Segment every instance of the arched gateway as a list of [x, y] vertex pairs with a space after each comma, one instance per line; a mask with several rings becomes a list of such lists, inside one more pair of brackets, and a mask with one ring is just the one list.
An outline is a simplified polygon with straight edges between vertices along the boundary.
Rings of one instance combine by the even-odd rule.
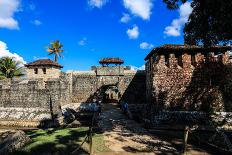
[[129, 103], [136, 104], [141, 103], [145, 103], [145, 94], [146, 90], [145, 85], [145, 71], [137, 71], [131, 70], [130, 66], [123, 66], [124, 61], [119, 58], [104, 58], [98, 61], [102, 66], [92, 66], [91, 71], [83, 72], [77, 71], [79, 72], [70, 72], [69, 75], [72, 80], [72, 102], [75, 103], [92, 102], [94, 98], [103, 102], [117, 102], [123, 100]]

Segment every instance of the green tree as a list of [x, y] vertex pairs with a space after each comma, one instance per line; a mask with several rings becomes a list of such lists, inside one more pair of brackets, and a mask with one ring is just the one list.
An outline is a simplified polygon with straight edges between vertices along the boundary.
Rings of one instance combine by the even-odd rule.
[[58, 57], [62, 57], [61, 53], [63, 52], [62, 48], [63, 46], [58, 39], [57, 41], [51, 42], [49, 47], [47, 48], [47, 52], [49, 52], [49, 55], [54, 55], [54, 61], [57, 62], [58, 61]]
[[5, 78], [11, 79], [15, 77], [17, 78], [20, 77], [24, 75], [24, 71], [23, 67], [20, 66], [21, 62], [15, 61], [13, 58], [9, 57], [3, 57], [1, 58], [0, 59], [0, 79], [7, 79]]
[[[192, 5], [193, 10], [190, 16], [189, 17], [188, 21], [185, 25], [184, 29], [184, 33], [185, 43], [188, 44], [195, 45], [202, 44], [207, 47], [213, 45], [230, 43], [232, 39], [232, 10], [231, 12], [232, 5], [232, 1], [226, 0], [192, 0], [191, 7]], [[163, 0], [167, 5], [168, 9], [174, 9], [178, 8], [181, 3], [185, 3], [187, 1], [185, 0]]]

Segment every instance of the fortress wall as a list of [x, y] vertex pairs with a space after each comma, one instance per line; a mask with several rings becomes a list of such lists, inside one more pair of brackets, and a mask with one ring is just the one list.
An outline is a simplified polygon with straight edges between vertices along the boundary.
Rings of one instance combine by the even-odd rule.
[[45, 88], [45, 86], [42, 81], [36, 80], [38, 81], [16, 81], [2, 82], [0, 85], [0, 99], [1, 97], [0, 103], [0, 107], [13, 107], [26, 108], [30, 107], [35, 108], [40, 108], [49, 109], [48, 91]]
[[[60, 74], [60, 68], [54, 67], [52, 67], [46, 68], [46, 73], [45, 75], [43, 71], [44, 67], [30, 67], [26, 69], [27, 74], [27, 78], [30, 79], [35, 79], [39, 77], [40, 78], [46, 79], [51, 78], [59, 78]], [[35, 72], [34, 69], [36, 68], [38, 69], [38, 73], [37, 74], [33, 73]]]
[[70, 95], [68, 92], [68, 83], [60, 79], [49, 79], [45, 82], [41, 79], [42, 80], [36, 79], [38, 80], [32, 80], [26, 81], [28, 80], [18, 81], [0, 81], [0, 125], [4, 125], [9, 124], [19, 126], [38, 126], [42, 121], [47, 120], [51, 120], [53, 116], [61, 116], [61, 104], [68, 104]]
[[146, 92], [145, 79], [146, 76], [144, 71], [138, 71], [124, 70], [124, 67], [97, 67], [96, 66], [94, 71], [82, 72], [72, 72], [72, 94], [71, 101], [74, 103], [83, 103], [88, 102], [86, 103], [92, 102], [94, 98], [97, 99], [102, 99], [103, 92], [102, 92], [105, 86], [108, 86], [113, 85], [118, 87], [118, 91], [120, 92], [119, 96], [119, 100], [121, 98], [128, 103], [133, 104], [140, 104], [145, 103]]
[[122, 100], [128, 103], [129, 104], [142, 104], [146, 103], [146, 76], [145, 71], [127, 71], [129, 72], [125, 72], [124, 77], [121, 82], [119, 87], [121, 91], [122, 96]]
[[[147, 73], [147, 85], [148, 99], [150, 99], [150, 103], [154, 103], [158, 109], [181, 110], [225, 111], [232, 111], [231, 102], [231, 92], [228, 91], [232, 75], [231, 65], [229, 59], [229, 53], [225, 52], [217, 56], [212, 52], [204, 54], [202, 53], [191, 54], [187, 53], [183, 53], [180, 55], [174, 54], [176, 53], [171, 53], [167, 56], [163, 55], [154, 55], [151, 60], [157, 60], [152, 62], [149, 60], [146, 65]], [[152, 87], [149, 87], [150, 83]]]
[[96, 77], [95, 73], [90, 71], [91, 72], [74, 72], [72, 75], [72, 91], [71, 102], [74, 103], [90, 102], [92, 101], [89, 101], [90, 96], [95, 93], [96, 89]]

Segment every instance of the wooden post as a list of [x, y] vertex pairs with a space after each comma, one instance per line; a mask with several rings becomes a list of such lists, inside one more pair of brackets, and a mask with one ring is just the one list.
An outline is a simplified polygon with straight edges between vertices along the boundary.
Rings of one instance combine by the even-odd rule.
[[89, 130], [89, 142], [90, 146], [89, 144], [90, 148], [90, 155], [93, 155], [93, 142], [92, 137], [93, 127], [95, 119], [95, 111], [94, 111], [91, 124]]
[[184, 146], [183, 153], [186, 154], [187, 148], [187, 144], [189, 131], [189, 127], [187, 126], [185, 126], [184, 133], [184, 141], [183, 142]]
[[90, 132], [89, 138], [90, 142], [89, 140], [90, 148], [90, 155], [93, 155], [93, 151], [92, 138], [92, 128]]

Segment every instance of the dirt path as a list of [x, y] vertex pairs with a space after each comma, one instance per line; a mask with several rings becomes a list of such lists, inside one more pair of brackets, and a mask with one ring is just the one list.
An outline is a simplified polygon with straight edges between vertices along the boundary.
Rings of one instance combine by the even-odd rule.
[[[160, 131], [162, 132], [156, 131], [151, 134], [138, 123], [130, 119], [122, 113], [117, 104], [103, 104], [102, 112], [100, 117], [99, 124], [103, 131], [104, 138], [107, 146], [112, 152], [101, 153], [98, 155], [122, 155], [139, 154], [143, 155], [150, 154], [148, 155], [157, 154], [166, 154], [177, 155], [181, 154], [182, 146], [183, 146], [182, 141], [182, 133], [172, 132], [174, 131]], [[214, 154], [211, 149], [209, 149], [202, 147], [200, 148], [196, 146], [188, 144], [188, 155], [210, 155]], [[176, 138], [178, 133], [180, 138]]]
[[104, 133], [104, 138], [106, 142], [107, 147], [108, 147], [117, 154], [119, 151], [121, 155], [122, 154], [134, 153], [139, 154], [158, 154], [164, 152], [169, 152], [173, 154], [179, 154], [179, 153], [172, 145], [172, 144], [162, 140], [162, 141], [154, 137], [145, 130], [141, 125], [134, 121], [127, 118], [115, 104], [104, 104], [102, 109], [103, 111], [100, 117], [99, 125], [103, 129]]

